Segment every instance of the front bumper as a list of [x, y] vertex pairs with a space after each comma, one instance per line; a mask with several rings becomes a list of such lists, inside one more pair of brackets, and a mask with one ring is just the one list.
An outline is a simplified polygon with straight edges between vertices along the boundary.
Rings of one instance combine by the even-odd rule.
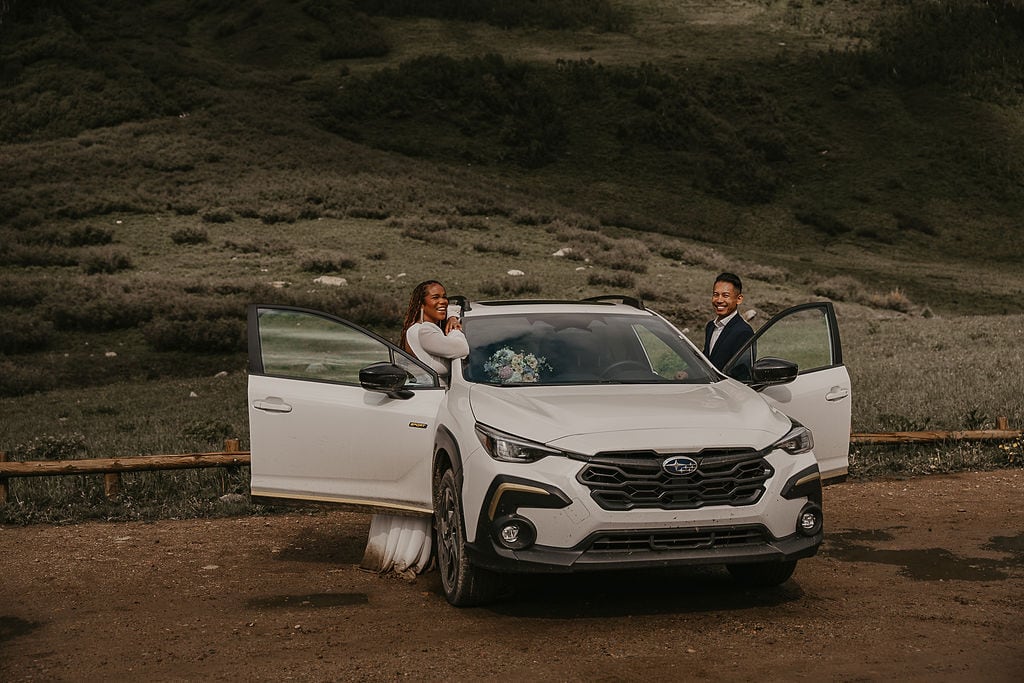
[[[796, 534], [776, 539], [762, 526], [722, 526], [705, 529], [641, 530], [594, 534], [577, 547], [564, 549], [536, 546], [523, 550], [514, 551], [499, 547], [486, 536], [468, 547], [470, 558], [474, 564], [502, 573], [565, 573], [569, 572], [698, 565], [790, 561], [813, 556], [824, 538], [821, 532], [811, 536]], [[651, 539], [646, 549], [642, 548], [645, 537]], [[615, 539], [623, 542], [616, 546]]]
[[[541, 573], [757, 562], [785, 562], [813, 556], [822, 542], [820, 474], [812, 456], [798, 459], [770, 456], [773, 474], [755, 503], [744, 505], [708, 505], [693, 509], [608, 511], [581, 490], [571, 471], [559, 477], [549, 472], [543, 479], [498, 474], [474, 507], [478, 513], [466, 521], [473, 526], [467, 548], [472, 563], [501, 573]], [[501, 527], [513, 521], [525, 532], [526, 543], [508, 544], [502, 537]], [[803, 511], [814, 511], [818, 525], [802, 531], [797, 528]], [[554, 459], [550, 463], [538, 462], [529, 474], [538, 475], [538, 464], [563, 465]]]

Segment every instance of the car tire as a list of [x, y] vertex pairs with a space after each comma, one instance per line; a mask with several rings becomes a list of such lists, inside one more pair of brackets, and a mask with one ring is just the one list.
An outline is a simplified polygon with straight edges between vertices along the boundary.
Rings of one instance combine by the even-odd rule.
[[796, 560], [779, 562], [762, 562], [735, 564], [728, 564], [727, 568], [733, 579], [744, 585], [752, 587], [771, 587], [780, 585], [789, 579], [793, 574], [797, 564]]
[[499, 588], [498, 576], [487, 570], [474, 566], [467, 557], [461, 495], [453, 470], [447, 469], [443, 473], [435, 490], [434, 510], [435, 514], [437, 563], [445, 596], [449, 603], [459, 607], [476, 606], [493, 600]]

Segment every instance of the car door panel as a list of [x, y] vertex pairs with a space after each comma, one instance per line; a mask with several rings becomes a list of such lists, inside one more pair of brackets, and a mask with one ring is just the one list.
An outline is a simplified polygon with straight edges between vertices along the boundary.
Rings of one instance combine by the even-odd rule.
[[726, 366], [727, 375], [732, 369], [746, 374], [752, 356], [754, 361], [768, 357], [780, 358], [797, 363], [799, 370], [797, 378], [790, 383], [766, 387], [761, 390], [762, 396], [770, 403], [811, 429], [815, 444], [814, 449], [823, 480], [839, 480], [847, 475], [851, 418], [851, 384], [847, 368], [843, 365], [841, 342], [833, 305], [827, 301], [796, 306], [779, 313], [758, 330], [750, 341]]
[[[250, 315], [250, 352], [249, 403], [252, 492], [254, 496], [331, 502], [428, 514], [431, 508], [430, 468], [436, 415], [445, 393], [432, 373], [382, 339], [354, 325], [319, 312], [283, 307], [252, 307]], [[407, 386], [419, 388], [408, 399], [392, 398], [383, 393], [366, 390], [357, 383], [358, 369], [373, 362], [399, 362], [416, 380]]]

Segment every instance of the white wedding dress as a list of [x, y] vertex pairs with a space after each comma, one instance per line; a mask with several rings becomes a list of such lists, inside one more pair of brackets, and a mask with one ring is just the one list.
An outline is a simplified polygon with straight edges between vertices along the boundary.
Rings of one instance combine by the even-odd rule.
[[427, 568], [431, 557], [431, 535], [432, 518], [381, 514], [375, 514], [372, 518], [366, 547], [360, 569], [381, 573], [396, 573], [406, 578], [413, 578]]

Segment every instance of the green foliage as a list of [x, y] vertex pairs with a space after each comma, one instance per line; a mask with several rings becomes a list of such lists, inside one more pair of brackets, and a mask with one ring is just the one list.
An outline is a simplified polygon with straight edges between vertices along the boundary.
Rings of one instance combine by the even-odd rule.
[[133, 263], [129, 255], [122, 250], [105, 247], [97, 247], [89, 250], [83, 255], [80, 262], [83, 270], [88, 274], [110, 274], [133, 268]]
[[852, 228], [839, 219], [830, 214], [813, 211], [798, 211], [793, 215], [798, 221], [811, 227], [829, 237], [837, 237], [847, 233], [851, 232]]
[[616, 289], [632, 289], [635, 285], [635, 277], [628, 273], [622, 272], [610, 273], [612, 274], [592, 273], [588, 276], [588, 284], [600, 287], [608, 287]]
[[170, 236], [171, 240], [174, 244], [185, 245], [191, 245], [207, 243], [209, 240], [209, 235], [205, 229], [190, 226], [173, 231]]
[[628, 10], [607, 0], [503, 0], [498, 2], [482, 0], [354, 0], [355, 6], [365, 13], [392, 16], [412, 16], [467, 21], [479, 21], [505, 28], [520, 27], [536, 27], [552, 29], [575, 29], [590, 27], [605, 31], [626, 31], [631, 20]]
[[529, 295], [540, 294], [543, 288], [542, 284], [537, 278], [524, 276], [506, 276], [501, 279], [482, 283], [479, 287], [481, 294], [490, 297], [515, 298]]
[[15, 461], [51, 460], [67, 460], [76, 459], [86, 456], [88, 450], [85, 437], [82, 433], [72, 433], [56, 435], [41, 435], [33, 438], [27, 442], [14, 445], [10, 454]]
[[323, 255], [313, 256], [303, 259], [300, 268], [305, 271], [317, 273], [332, 273], [354, 269], [358, 266], [358, 261], [345, 255], [337, 254], [339, 255]]
[[[326, 102], [331, 117], [325, 121], [329, 128], [345, 135], [372, 138], [375, 144], [411, 154], [437, 154], [490, 163], [508, 161], [528, 167], [536, 167], [551, 162], [566, 144], [566, 126], [552, 94], [535, 76], [535, 70], [521, 62], [507, 62], [501, 55], [492, 54], [481, 57], [458, 59], [443, 55], [420, 57], [404, 62], [396, 69], [381, 70], [366, 78], [352, 78]], [[428, 129], [435, 133], [424, 136]]]
[[49, 347], [53, 337], [52, 327], [48, 321], [42, 320], [35, 316], [24, 312], [14, 313], [0, 310], [0, 338], [0, 354], [16, 354], [40, 351]]
[[214, 208], [202, 213], [202, 219], [204, 222], [215, 223], [228, 223], [234, 220], [234, 215], [230, 210], [223, 208]]
[[160, 351], [178, 351], [194, 353], [219, 353], [245, 350], [245, 307], [243, 303], [229, 298], [209, 298], [193, 296], [175, 301], [156, 310], [152, 320], [142, 327], [143, 336], [153, 349]]
[[160, 292], [125, 285], [100, 276], [92, 282], [72, 281], [51, 295], [43, 306], [56, 329], [63, 331], [73, 330], [95, 332], [118, 330], [135, 327], [151, 318], [159, 300]]
[[907, 4], [905, 11], [879, 23], [875, 52], [869, 58], [877, 70], [900, 82], [914, 87], [936, 83], [960, 89], [974, 96], [997, 100], [1018, 101], [1024, 92], [1024, 7], [1016, 0], [942, 0], [938, 2], [915, 0]]

